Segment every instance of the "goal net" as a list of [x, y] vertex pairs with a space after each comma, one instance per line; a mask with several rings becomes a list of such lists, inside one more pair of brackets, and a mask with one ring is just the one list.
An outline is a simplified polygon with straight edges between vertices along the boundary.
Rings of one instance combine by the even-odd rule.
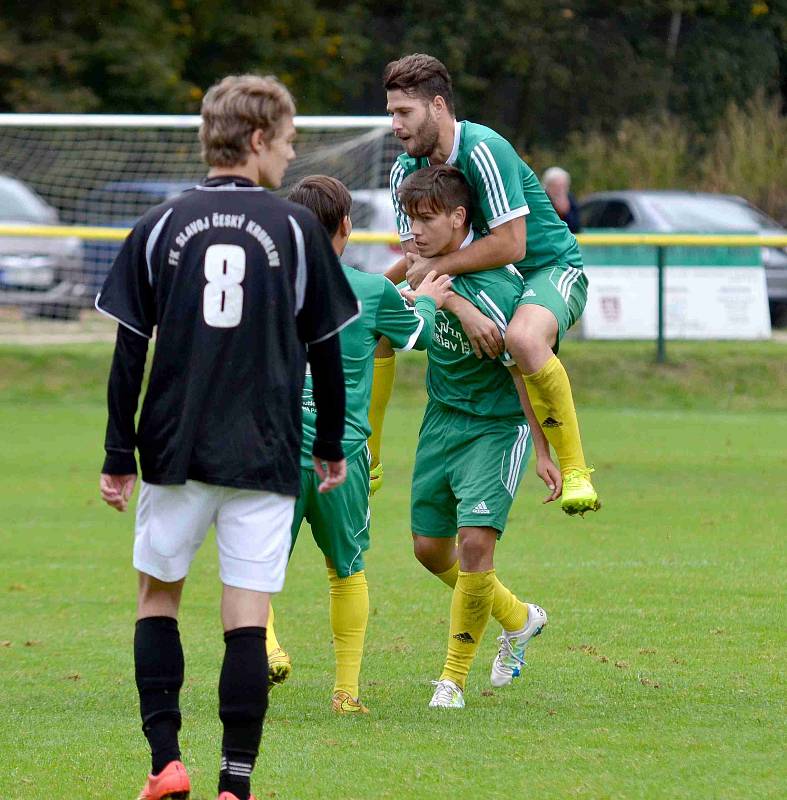
[[[197, 116], [0, 115], [0, 333], [29, 329], [33, 320], [45, 320], [44, 330], [55, 330], [52, 320], [81, 320], [82, 327], [93, 325], [92, 302], [123, 239], [121, 230], [129, 228], [148, 209], [201, 180], [206, 169], [200, 157]], [[390, 233], [396, 229], [387, 189], [390, 166], [401, 150], [386, 117], [297, 117], [297, 157], [287, 172], [282, 193], [303, 176], [316, 173], [332, 175], [343, 181], [353, 193], [353, 219], [355, 231]], [[381, 272], [395, 259], [398, 248], [383, 240], [374, 244], [350, 244], [346, 259], [364, 269]], [[73, 226], [89, 226], [103, 229], [86, 235]]]

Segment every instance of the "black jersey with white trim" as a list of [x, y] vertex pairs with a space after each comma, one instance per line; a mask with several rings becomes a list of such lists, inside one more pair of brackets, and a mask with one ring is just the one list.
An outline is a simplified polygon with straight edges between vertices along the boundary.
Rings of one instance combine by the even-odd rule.
[[358, 315], [357, 303], [322, 225], [308, 209], [284, 200], [240, 177], [214, 178], [147, 212], [129, 234], [96, 300], [96, 308], [140, 336], [156, 338], [150, 377], [135, 442], [113, 442], [113, 446], [138, 446], [143, 480], [156, 484], [180, 484], [189, 479], [239, 488], [262, 489], [295, 496], [299, 488], [300, 402], [306, 363], [306, 345], [328, 339]]

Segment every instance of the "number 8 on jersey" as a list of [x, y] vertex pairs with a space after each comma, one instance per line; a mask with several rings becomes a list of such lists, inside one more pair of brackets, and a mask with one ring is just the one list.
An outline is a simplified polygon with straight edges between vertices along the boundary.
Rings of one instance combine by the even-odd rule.
[[245, 277], [246, 255], [244, 247], [228, 244], [216, 244], [208, 247], [205, 253], [204, 272], [207, 282], [203, 295], [203, 316], [208, 326], [219, 328], [228, 328], [235, 327], [241, 322], [244, 295], [241, 283]]

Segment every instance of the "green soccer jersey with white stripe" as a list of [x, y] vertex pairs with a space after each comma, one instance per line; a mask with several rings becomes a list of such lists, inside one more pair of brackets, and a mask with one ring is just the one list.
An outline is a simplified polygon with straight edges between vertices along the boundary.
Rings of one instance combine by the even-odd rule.
[[[521, 272], [560, 264], [582, 269], [582, 259], [575, 237], [558, 215], [532, 169], [520, 158], [510, 143], [492, 129], [469, 121], [456, 121], [453, 149], [446, 163], [460, 169], [470, 185], [473, 197], [472, 225], [475, 230], [485, 236], [494, 228], [509, 221], [526, 215], [527, 240], [525, 258], [514, 265]], [[399, 235], [402, 241], [411, 240], [410, 222], [399, 201], [397, 191], [405, 177], [415, 171], [430, 165], [429, 158], [415, 158], [403, 153], [395, 161], [390, 174], [390, 186]]]
[[[458, 318], [446, 309], [437, 310], [433, 337], [428, 349], [427, 391], [431, 400], [471, 415], [489, 418], [524, 417], [514, 383], [508, 369], [515, 364], [508, 352], [495, 359], [485, 357], [478, 359]], [[515, 313], [523, 287], [523, 281], [518, 271], [510, 266], [454, 277], [452, 281], [452, 290], [473, 304], [494, 322], [504, 339], [508, 324]]]
[[[362, 451], [371, 432], [368, 415], [373, 375], [375, 349], [380, 338], [386, 336], [395, 350], [426, 349], [431, 340], [435, 316], [435, 302], [430, 298], [418, 297], [414, 307], [407, 304], [391, 281], [381, 275], [365, 273], [342, 264], [343, 271], [360, 304], [360, 316], [339, 333], [346, 392], [345, 434], [342, 443], [346, 459], [351, 460]], [[311, 375], [307, 373], [302, 398], [303, 438], [301, 452], [301, 466], [312, 467], [312, 448], [316, 432], [316, 408], [313, 397], [313, 387]]]

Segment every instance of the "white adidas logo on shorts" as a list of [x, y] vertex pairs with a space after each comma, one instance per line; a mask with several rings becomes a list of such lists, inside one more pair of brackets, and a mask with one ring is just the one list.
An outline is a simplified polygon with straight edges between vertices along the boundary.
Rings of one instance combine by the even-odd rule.
[[472, 513], [477, 514], [484, 515], [488, 515], [491, 513], [486, 504], [485, 501], [481, 501], [472, 509]]

